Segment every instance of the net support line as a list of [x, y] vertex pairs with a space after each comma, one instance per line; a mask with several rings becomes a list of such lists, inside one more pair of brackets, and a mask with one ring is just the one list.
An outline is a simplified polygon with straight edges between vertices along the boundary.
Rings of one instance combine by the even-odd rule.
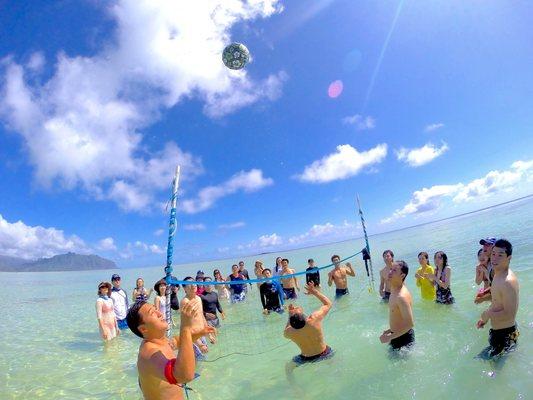
[[166, 320], [168, 325], [167, 330], [167, 337], [170, 337], [172, 324], [171, 309], [170, 305], [171, 301], [171, 286], [170, 282], [172, 277], [172, 270], [174, 238], [177, 228], [176, 210], [177, 206], [177, 199], [180, 175], [180, 165], [177, 165], [172, 187], [172, 196], [170, 202], [171, 207], [170, 212], [168, 237], [167, 250], [167, 258], [165, 270], [165, 280], [167, 284], [165, 295], [166, 295]]
[[356, 199], [358, 208], [358, 212], [360, 217], [361, 222], [366, 246], [362, 251], [368, 278], [369, 278], [369, 290], [375, 291], [374, 277], [373, 270], [372, 261], [370, 253], [370, 249], [368, 237], [366, 229], [365, 222], [361, 206], [360, 200], [358, 195], [356, 195]]

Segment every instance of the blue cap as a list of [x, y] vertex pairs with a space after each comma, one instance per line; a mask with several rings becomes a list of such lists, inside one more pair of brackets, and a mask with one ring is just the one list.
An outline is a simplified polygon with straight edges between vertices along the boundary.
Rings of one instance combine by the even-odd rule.
[[198, 270], [196, 275], [198, 276], [199, 275], [205, 275], [204, 271], [200, 270]]
[[491, 244], [489, 245], [494, 245], [497, 240], [495, 237], [486, 237], [488, 238], [481, 239], [479, 242], [479, 244], [484, 245]]
[[121, 277], [117, 274], [113, 274], [111, 278], [111, 280], [121, 279]]

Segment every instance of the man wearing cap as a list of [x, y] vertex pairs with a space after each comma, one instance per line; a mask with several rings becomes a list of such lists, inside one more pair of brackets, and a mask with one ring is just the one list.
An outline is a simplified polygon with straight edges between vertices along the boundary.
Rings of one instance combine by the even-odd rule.
[[[479, 243], [482, 247], [481, 251], [485, 254], [487, 261], [487, 279], [491, 285], [494, 277], [494, 271], [490, 259], [493, 246], [497, 239], [494, 237], [486, 237], [488, 238], [480, 239]], [[478, 292], [474, 301], [477, 304], [487, 301], [491, 300], [490, 290], [490, 286], [486, 289], [482, 290]]]
[[110, 297], [112, 299], [114, 306], [114, 311], [119, 329], [123, 330], [128, 328], [126, 320], [127, 313], [129, 308], [128, 297], [125, 291], [120, 287], [121, 283], [121, 277], [117, 274], [113, 274], [111, 278], [112, 285], [113, 285]]

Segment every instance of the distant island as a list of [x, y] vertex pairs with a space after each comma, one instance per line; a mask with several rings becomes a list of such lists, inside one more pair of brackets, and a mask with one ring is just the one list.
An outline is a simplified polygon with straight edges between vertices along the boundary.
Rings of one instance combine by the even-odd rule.
[[58, 271], [104, 270], [105, 269], [117, 269], [116, 264], [112, 261], [96, 255], [82, 255], [69, 252], [70, 253], [58, 255], [48, 258], [43, 258], [36, 260], [27, 260], [20, 258], [5, 256], [0, 256], [0, 272], [35, 272]]

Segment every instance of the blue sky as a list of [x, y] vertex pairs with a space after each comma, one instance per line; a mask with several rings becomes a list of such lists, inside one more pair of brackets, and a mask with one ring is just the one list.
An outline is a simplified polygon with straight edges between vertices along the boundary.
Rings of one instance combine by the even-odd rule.
[[[31, 259], [72, 251], [101, 254], [125, 267], [163, 264], [168, 220], [165, 208], [176, 163], [182, 164], [176, 262], [181, 262], [275, 251], [350, 238], [361, 234], [355, 208], [355, 194], [361, 197], [370, 233], [377, 233], [462, 213], [533, 193], [533, 97], [532, 3], [495, 1], [336, 1], [292, 2], [282, 1], [145, 2], [123, 1], [43, 1], [2, 3], [0, 11], [0, 254]], [[220, 61], [224, 46], [233, 41], [247, 44], [253, 60], [243, 71], [230, 71]]]

